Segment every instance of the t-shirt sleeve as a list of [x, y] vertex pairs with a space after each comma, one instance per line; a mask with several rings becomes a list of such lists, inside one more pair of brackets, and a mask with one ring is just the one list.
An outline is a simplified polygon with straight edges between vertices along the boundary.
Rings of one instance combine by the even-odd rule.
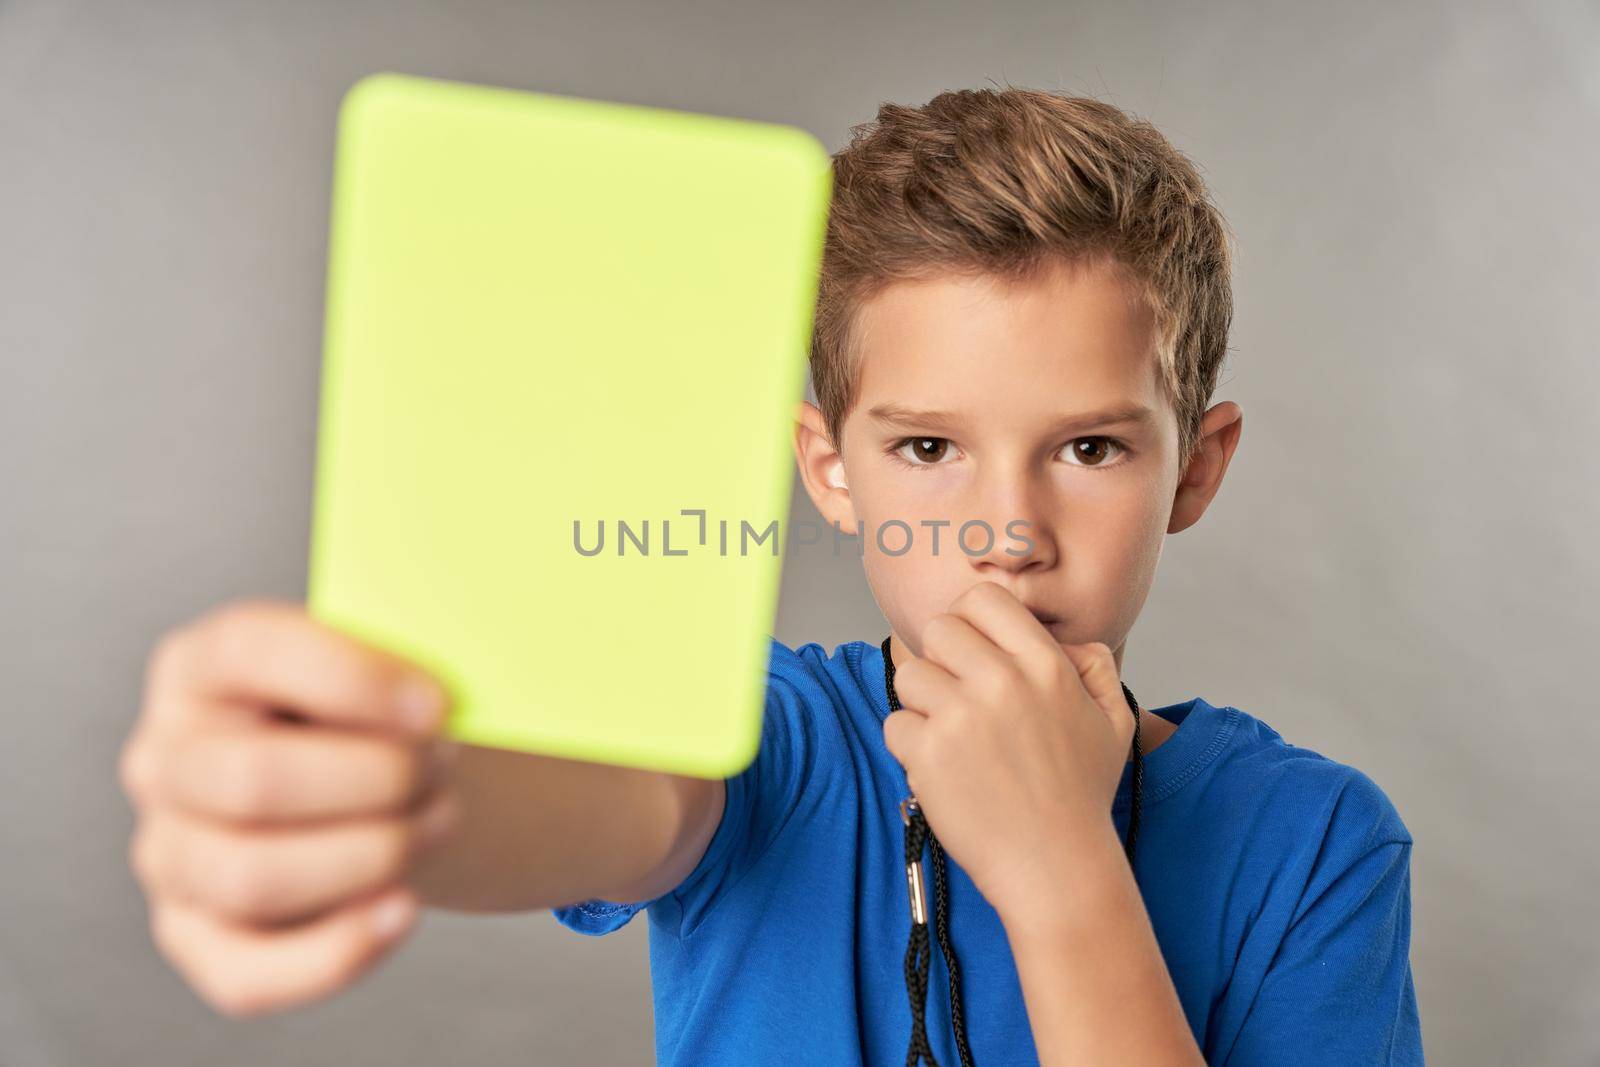
[[1418, 1012], [1409, 957], [1411, 918], [1410, 871], [1412, 839], [1387, 797], [1367, 776], [1355, 771], [1353, 779], [1341, 793], [1305, 890], [1225, 1063], [1231, 1067], [1259, 1067], [1287, 1063], [1302, 1065], [1420, 1065], [1424, 1063]]
[[588, 935], [603, 935], [625, 926], [641, 909], [670, 913], [672, 929], [682, 934], [691, 933], [778, 840], [800, 802], [816, 760], [817, 721], [809, 706], [822, 694], [808, 678], [796, 652], [772, 638], [759, 748], [753, 762], [739, 774], [725, 779], [725, 803], [720, 822], [697, 866], [673, 890], [649, 901], [616, 902], [592, 899], [551, 910], [561, 925]]

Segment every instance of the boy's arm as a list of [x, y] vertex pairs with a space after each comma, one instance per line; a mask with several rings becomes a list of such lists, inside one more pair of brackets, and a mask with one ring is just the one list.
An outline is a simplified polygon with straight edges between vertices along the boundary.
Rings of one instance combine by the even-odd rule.
[[455, 834], [419, 859], [409, 880], [427, 906], [466, 912], [506, 912], [550, 908], [592, 898], [623, 902], [652, 899], [676, 887], [697, 865], [721, 820], [725, 782], [466, 744], [461, 744], [452, 768], [452, 787], [461, 806]]
[[1040, 865], [1041, 886], [1021, 896], [1021, 905], [1005, 905], [1001, 915], [1015, 959], [1039, 1062], [1044, 1067], [1082, 1063], [1136, 1063], [1159, 1067], [1203, 1067], [1205, 1061], [1191, 1031], [1118, 836], [1108, 820], [1102, 847]]
[[1409, 959], [1411, 919], [1410, 872], [1411, 838], [1406, 836], [1366, 845], [1354, 861], [1346, 861], [1349, 846], [1324, 849], [1340, 858], [1310, 884], [1306, 904], [1283, 937], [1257, 990], [1225, 1061], [1232, 1067], [1289, 1062], [1300, 1064], [1380, 1064], [1386, 1067], [1422, 1067], [1425, 1061], [1415, 990]]
[[[1226, 996], [1247, 998], [1242, 1027], [1222, 1034], [1212, 1062], [1238, 1067], [1289, 1063], [1421, 1067], [1424, 1061], [1414, 986], [1409, 964], [1410, 922], [1409, 858], [1412, 842], [1390, 804], [1369, 778], [1360, 776], [1337, 809], [1346, 828], [1323, 838], [1315, 851], [1321, 862], [1309, 880], [1297, 911], [1258, 986], [1237, 980]], [[1195, 1064], [1206, 1062], [1197, 1049], [1117, 833], [1111, 829], [1100, 846], [1044, 858], [1036, 869], [1037, 885], [1020, 888], [998, 907], [1011, 944], [1041, 1065], [1092, 1063]]]

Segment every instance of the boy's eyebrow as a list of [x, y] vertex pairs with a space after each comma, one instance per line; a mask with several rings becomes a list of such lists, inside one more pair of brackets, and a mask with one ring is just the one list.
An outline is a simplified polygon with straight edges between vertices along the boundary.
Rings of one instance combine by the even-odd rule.
[[[1102, 426], [1140, 423], [1148, 425], [1154, 421], [1152, 408], [1136, 403], [1124, 403], [1110, 406], [1101, 410], [1065, 416], [1051, 426], [1052, 434], [1060, 434], [1082, 429]], [[912, 409], [892, 402], [885, 402], [872, 407], [867, 414], [881, 422], [914, 426], [930, 426], [938, 428], [959, 428], [963, 423], [963, 416], [957, 412]]]

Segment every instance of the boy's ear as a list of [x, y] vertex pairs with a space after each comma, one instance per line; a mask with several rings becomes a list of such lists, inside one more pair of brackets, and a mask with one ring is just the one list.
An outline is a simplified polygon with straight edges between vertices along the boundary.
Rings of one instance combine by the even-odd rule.
[[824, 521], [831, 525], [837, 523], [841, 531], [854, 532], [857, 522], [850, 495], [841, 454], [828, 437], [824, 417], [818, 408], [809, 401], [802, 401], [797, 409], [794, 439], [794, 449], [798, 470], [807, 493]]
[[1226, 470], [1237, 447], [1242, 428], [1242, 408], [1232, 401], [1222, 401], [1210, 408], [1202, 418], [1198, 450], [1180, 477], [1167, 530], [1168, 534], [1176, 533], [1198, 522], [1220, 488]]

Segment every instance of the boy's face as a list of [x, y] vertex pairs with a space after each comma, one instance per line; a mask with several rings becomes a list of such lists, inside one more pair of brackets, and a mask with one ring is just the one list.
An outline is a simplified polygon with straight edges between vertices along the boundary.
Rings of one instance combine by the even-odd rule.
[[[1202, 451], [1185, 473], [1177, 468], [1177, 423], [1159, 388], [1152, 315], [1117, 276], [1103, 268], [1060, 265], [1028, 284], [957, 276], [894, 284], [862, 307], [858, 399], [844, 422], [838, 452], [828, 443], [820, 411], [804, 402], [796, 432], [796, 454], [808, 492], [826, 521], [849, 533], [861, 522], [866, 579], [899, 645], [920, 657], [922, 626], [976, 582], [993, 581], [1007, 588], [1063, 643], [1104, 642], [1115, 651], [1120, 670], [1123, 646], [1150, 589], [1166, 535], [1196, 522], [1216, 491], [1243, 424], [1238, 405], [1223, 401], [1204, 415]], [[1145, 417], [1078, 419], [1096, 412], [1143, 408]]]

